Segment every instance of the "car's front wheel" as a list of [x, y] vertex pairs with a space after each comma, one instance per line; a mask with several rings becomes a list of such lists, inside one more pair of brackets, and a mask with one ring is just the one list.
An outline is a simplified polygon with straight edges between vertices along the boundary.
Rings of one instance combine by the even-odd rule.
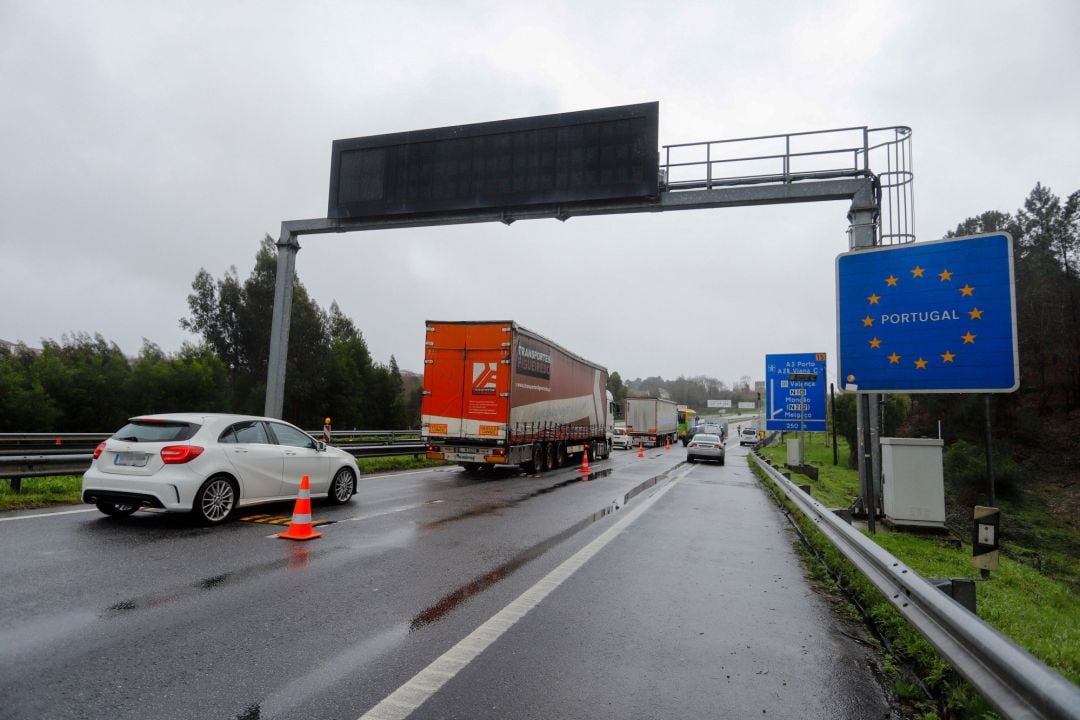
[[328, 501], [334, 504], [343, 504], [348, 502], [354, 493], [356, 478], [351, 468], [346, 467], [338, 470], [331, 482], [328, 492]]
[[108, 502], [97, 502], [96, 507], [100, 512], [111, 517], [125, 517], [129, 516], [138, 510], [139, 505], [135, 504], [123, 504]]
[[202, 524], [211, 525], [219, 524], [225, 521], [235, 508], [238, 497], [238, 490], [232, 481], [225, 477], [219, 476], [208, 479], [197, 493], [193, 505], [193, 511], [198, 519]]

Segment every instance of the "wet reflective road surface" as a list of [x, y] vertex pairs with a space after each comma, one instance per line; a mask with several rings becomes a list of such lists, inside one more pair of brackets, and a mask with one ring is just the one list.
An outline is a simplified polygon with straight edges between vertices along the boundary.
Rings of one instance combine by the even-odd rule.
[[[410, 711], [414, 718], [691, 718], [696, 717], [885, 718], [894, 716], [869, 652], [808, 585], [784, 521], [751, 475], [742, 450], [730, 444], [727, 465], [684, 465], [685, 451], [618, 452], [583, 476], [573, 467], [536, 477], [510, 472], [471, 476], [455, 467], [362, 479], [354, 502], [341, 508], [313, 503], [323, 537], [303, 544], [272, 538], [281, 528], [254, 522], [233, 522], [218, 528], [196, 528], [181, 516], [142, 512], [122, 521], [88, 513], [0, 515], [0, 714], [5, 718], [325, 718], [358, 719], [397, 690], [522, 596], [542, 598], [499, 630], [470, 661], [449, 674]], [[287, 505], [256, 508], [251, 515], [290, 515]], [[537, 594], [553, 574], [568, 567], [564, 580]]]

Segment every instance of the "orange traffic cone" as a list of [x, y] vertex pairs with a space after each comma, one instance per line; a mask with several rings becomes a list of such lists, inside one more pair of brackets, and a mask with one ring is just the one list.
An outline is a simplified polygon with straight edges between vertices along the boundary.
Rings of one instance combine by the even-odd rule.
[[55, 445], [59, 445], [58, 446], [62, 444], [60, 436], [55, 439]]
[[321, 537], [321, 533], [313, 531], [312, 526], [310, 496], [310, 487], [308, 475], [303, 475], [295, 504], [293, 516], [288, 530], [276, 536], [280, 538], [299, 540], [306, 540]]
[[666, 438], [665, 450], [669, 450], [671, 449], [670, 436]]
[[645, 458], [643, 446], [643, 442], [639, 442], [639, 449], [637, 455], [638, 458]]
[[583, 474], [589, 474], [591, 471], [589, 467], [588, 460], [588, 445], [586, 445], [583, 452], [583, 457], [581, 466], [579, 472]]

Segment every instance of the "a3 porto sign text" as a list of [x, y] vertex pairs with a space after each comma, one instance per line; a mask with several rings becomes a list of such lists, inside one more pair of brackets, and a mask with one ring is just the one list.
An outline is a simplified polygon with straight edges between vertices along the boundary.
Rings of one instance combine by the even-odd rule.
[[767, 413], [765, 430], [820, 432], [826, 431], [826, 369], [826, 353], [766, 354]]

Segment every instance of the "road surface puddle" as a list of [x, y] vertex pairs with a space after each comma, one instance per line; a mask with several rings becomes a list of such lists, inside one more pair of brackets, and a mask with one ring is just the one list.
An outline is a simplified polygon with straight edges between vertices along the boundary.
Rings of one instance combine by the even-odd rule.
[[[652, 486], [668, 475], [664, 473], [644, 481], [630, 491], [620, 500], [614, 500], [605, 507], [597, 511], [563, 531], [521, 551], [507, 562], [475, 578], [444, 596], [433, 605], [413, 617], [409, 627], [411, 632], [438, 621], [465, 602], [494, 585], [531, 561], [539, 557], [552, 548], [610, 514], [618, 510], [635, 496]], [[560, 486], [553, 486], [532, 494], [528, 497], [552, 491]], [[577, 478], [559, 485], [564, 486], [573, 482], [582, 482], [586, 478]], [[596, 474], [611, 474], [609, 469]]]
[[422, 526], [425, 530], [435, 529], [459, 521], [482, 516], [490, 516], [500, 514], [502, 510], [518, 506], [525, 502], [539, 496], [551, 493], [566, 487], [603, 478], [611, 474], [614, 470], [609, 468], [566, 480], [552, 485], [541, 488], [512, 500], [498, 501], [477, 506], [461, 513], [427, 523]]

